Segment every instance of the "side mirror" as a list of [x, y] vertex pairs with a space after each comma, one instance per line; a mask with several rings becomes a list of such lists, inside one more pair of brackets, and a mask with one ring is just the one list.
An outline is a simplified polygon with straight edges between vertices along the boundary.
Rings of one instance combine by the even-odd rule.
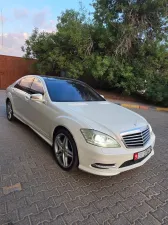
[[104, 95], [99, 95], [103, 98], [104, 98]]
[[44, 103], [45, 102], [42, 94], [32, 94], [30, 98], [32, 101], [43, 102]]

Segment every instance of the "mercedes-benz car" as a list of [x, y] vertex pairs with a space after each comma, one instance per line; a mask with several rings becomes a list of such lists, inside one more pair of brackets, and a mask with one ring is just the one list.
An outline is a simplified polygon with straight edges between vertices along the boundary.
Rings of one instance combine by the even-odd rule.
[[136, 113], [111, 102], [107, 100], [88, 85], [78, 80], [66, 78], [31, 75], [28, 75], [18, 80], [7, 88], [6, 93], [6, 109], [8, 121], [12, 121], [15, 117], [27, 125], [53, 147], [55, 155], [56, 161], [63, 170], [69, 171], [77, 168], [93, 174], [107, 176], [117, 175], [121, 172], [126, 171], [141, 166], [154, 155], [155, 136], [149, 123], [141, 116]]

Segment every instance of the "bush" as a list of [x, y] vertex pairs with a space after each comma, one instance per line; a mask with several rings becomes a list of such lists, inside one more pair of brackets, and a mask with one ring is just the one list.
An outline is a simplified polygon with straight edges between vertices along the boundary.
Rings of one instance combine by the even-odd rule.
[[158, 104], [162, 105], [166, 107], [168, 107], [168, 79], [164, 77], [160, 77], [162, 76], [158, 77], [155, 80], [151, 81], [147, 87], [147, 90], [145, 94], [146, 98], [156, 104]]

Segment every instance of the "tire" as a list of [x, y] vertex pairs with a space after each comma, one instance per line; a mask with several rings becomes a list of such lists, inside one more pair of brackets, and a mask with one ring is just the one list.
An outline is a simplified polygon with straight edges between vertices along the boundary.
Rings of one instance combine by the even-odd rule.
[[54, 135], [53, 147], [54, 151], [55, 158], [57, 163], [62, 169], [66, 171], [70, 171], [74, 170], [78, 167], [79, 163], [78, 157], [78, 153], [77, 149], [76, 144], [72, 136], [68, 130], [63, 128], [60, 128]]
[[9, 121], [13, 121], [15, 118], [13, 114], [13, 109], [12, 104], [10, 100], [7, 100], [6, 105], [6, 112], [7, 118]]

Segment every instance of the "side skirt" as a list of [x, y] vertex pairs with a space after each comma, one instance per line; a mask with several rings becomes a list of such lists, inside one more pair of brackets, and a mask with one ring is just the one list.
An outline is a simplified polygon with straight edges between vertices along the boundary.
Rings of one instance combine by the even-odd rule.
[[52, 141], [47, 138], [40, 133], [32, 127], [25, 122], [23, 121], [25, 120], [23, 120], [18, 116], [15, 114], [14, 115], [15, 117], [23, 123], [28, 126], [37, 134], [45, 141], [51, 146], [53, 145]]

